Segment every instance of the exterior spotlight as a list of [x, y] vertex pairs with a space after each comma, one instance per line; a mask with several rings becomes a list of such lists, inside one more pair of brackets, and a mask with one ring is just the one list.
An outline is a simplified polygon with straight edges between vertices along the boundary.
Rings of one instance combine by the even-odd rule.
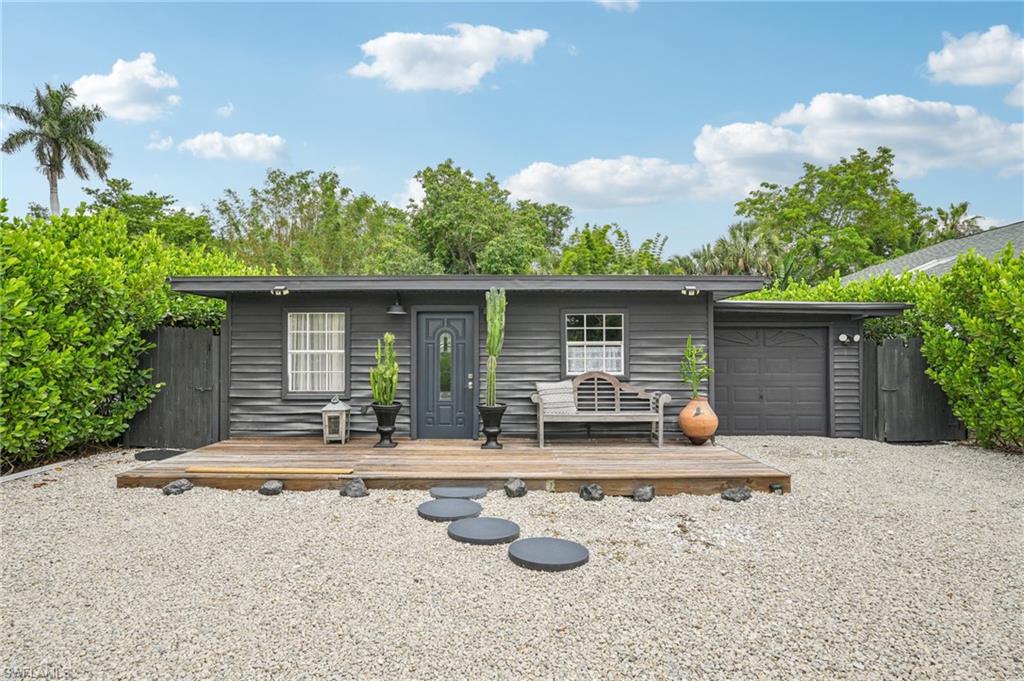
[[845, 344], [850, 342], [850, 339], [848, 335], [844, 333], [841, 333], [838, 337], [838, 341]]
[[682, 289], [681, 293], [687, 296], [697, 296], [700, 292], [699, 287], [691, 285], [687, 285]]
[[394, 303], [387, 308], [386, 313], [390, 315], [406, 315], [407, 312], [401, 302], [399, 294], [396, 294]]
[[861, 338], [862, 337], [858, 334], [855, 334], [853, 337], [853, 342], [860, 342]]
[[278, 285], [273, 287], [270, 291], [271, 295], [278, 296], [283, 296], [288, 295], [290, 291], [286, 286], [282, 285]]

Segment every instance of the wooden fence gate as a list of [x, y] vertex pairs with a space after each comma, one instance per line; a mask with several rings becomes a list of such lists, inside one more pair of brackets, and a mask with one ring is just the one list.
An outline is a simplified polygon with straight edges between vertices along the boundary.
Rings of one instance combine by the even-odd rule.
[[166, 384], [155, 397], [149, 407], [134, 417], [123, 437], [125, 446], [193, 449], [220, 440], [220, 335], [215, 335], [212, 330], [161, 326], [147, 338], [157, 346], [141, 359], [141, 366], [153, 369], [152, 382]]
[[965, 439], [966, 433], [964, 427], [952, 413], [944, 393], [925, 373], [927, 364], [921, 353], [922, 339], [886, 339], [880, 344], [868, 340], [864, 345], [864, 371], [865, 375], [864, 416], [867, 437], [890, 442], [924, 442]]

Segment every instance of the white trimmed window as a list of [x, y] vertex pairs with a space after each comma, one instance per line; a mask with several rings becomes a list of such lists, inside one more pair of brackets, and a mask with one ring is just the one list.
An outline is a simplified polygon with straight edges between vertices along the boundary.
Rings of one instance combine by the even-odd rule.
[[576, 375], [589, 371], [601, 371], [612, 374], [624, 374], [624, 315], [620, 313], [587, 313], [565, 313], [566, 375]]
[[298, 393], [344, 393], [346, 385], [346, 314], [342, 312], [288, 312], [288, 330], [287, 360], [288, 366], [288, 391]]

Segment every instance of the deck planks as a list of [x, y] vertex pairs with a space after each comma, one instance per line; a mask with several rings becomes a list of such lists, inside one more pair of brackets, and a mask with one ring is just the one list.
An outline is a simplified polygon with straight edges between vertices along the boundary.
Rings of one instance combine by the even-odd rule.
[[[628, 495], [640, 484], [653, 484], [660, 496], [682, 493], [713, 494], [731, 486], [746, 485], [757, 491], [770, 491], [771, 484], [781, 484], [784, 492], [790, 492], [790, 474], [723, 447], [709, 444], [699, 447], [671, 443], [662, 448], [634, 441], [606, 440], [556, 442], [542, 450], [531, 440], [506, 440], [504, 450], [481, 450], [477, 442], [469, 440], [400, 440], [396, 449], [375, 449], [371, 438], [358, 438], [344, 445], [324, 445], [318, 437], [272, 437], [264, 438], [236, 438], [215, 443], [166, 460], [150, 462], [116, 475], [117, 487], [159, 487], [179, 478], [189, 478], [195, 485], [229, 489], [256, 489], [268, 479], [282, 479], [289, 490], [338, 489], [351, 477], [361, 477], [370, 489], [424, 489], [441, 484], [477, 483], [498, 490], [508, 478], [521, 477], [530, 488], [575, 493], [583, 483], [598, 482], [610, 495]], [[349, 475], [288, 471], [288, 469], [353, 469]], [[194, 466], [241, 469], [236, 472], [185, 472]], [[257, 467], [275, 472], [244, 472], [243, 467]]]

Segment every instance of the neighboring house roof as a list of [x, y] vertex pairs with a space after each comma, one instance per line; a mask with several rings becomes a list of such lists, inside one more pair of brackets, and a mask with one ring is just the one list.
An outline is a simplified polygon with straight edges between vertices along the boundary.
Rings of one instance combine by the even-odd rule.
[[391, 292], [420, 291], [486, 291], [493, 286], [511, 291], [649, 292], [682, 292], [687, 287], [695, 287], [700, 291], [713, 292], [715, 299], [760, 290], [767, 282], [767, 278], [755, 276], [655, 276], [641, 275], [542, 276], [439, 275], [429, 276], [276, 276], [172, 277], [168, 279], [173, 290], [212, 297], [225, 297], [233, 293], [269, 293], [274, 287], [283, 286], [290, 292], [380, 291]]
[[846, 283], [856, 280], [861, 280], [889, 272], [896, 275], [906, 272], [921, 272], [931, 275], [941, 275], [947, 273], [952, 267], [959, 255], [973, 249], [980, 255], [991, 259], [1012, 241], [1018, 254], [1024, 249], [1024, 220], [1003, 226], [991, 228], [976, 235], [947, 240], [842, 277], [841, 282]]
[[863, 302], [780, 301], [756, 300], [722, 300], [715, 303], [715, 310], [720, 311], [732, 311], [750, 313], [782, 313], [788, 315], [813, 314], [831, 314], [848, 315], [854, 318], [895, 316], [914, 305], [907, 303]]

